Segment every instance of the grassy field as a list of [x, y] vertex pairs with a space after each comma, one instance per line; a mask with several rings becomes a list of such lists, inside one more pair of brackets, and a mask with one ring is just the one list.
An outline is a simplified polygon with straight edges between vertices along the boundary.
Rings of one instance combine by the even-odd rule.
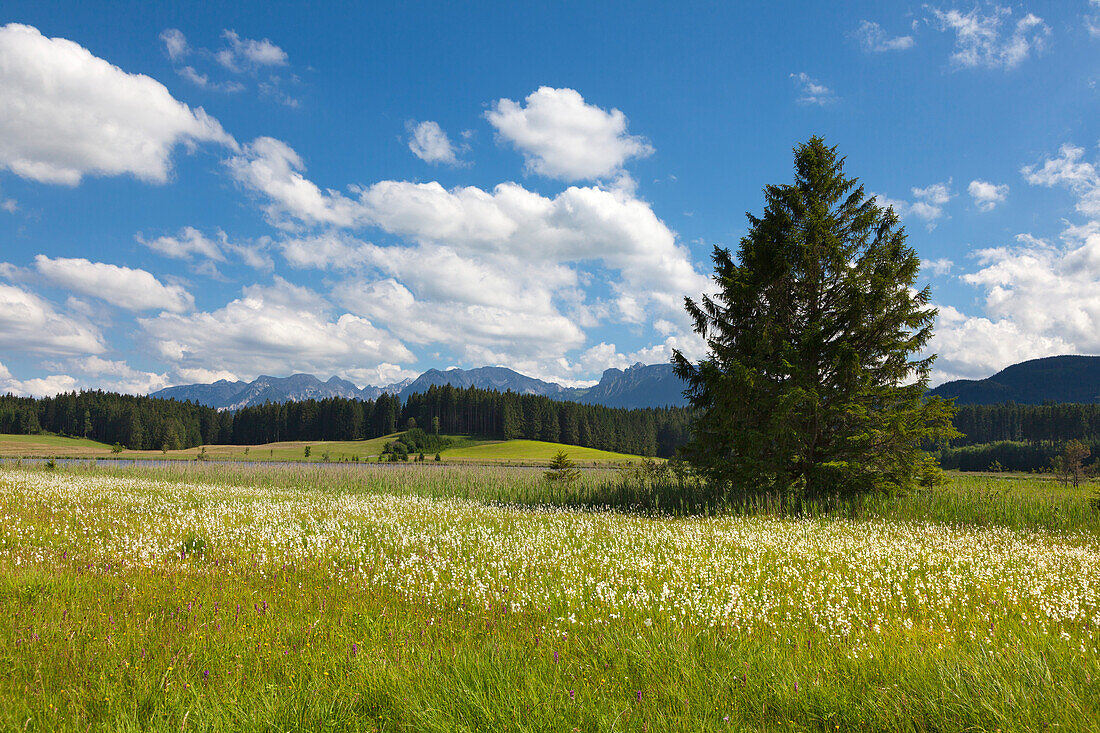
[[[70, 458], [117, 458], [169, 460], [194, 460], [205, 447], [205, 457], [211, 460], [244, 461], [300, 461], [327, 462], [376, 460], [386, 443], [394, 440], [399, 434], [358, 441], [290, 441], [248, 446], [228, 445], [212, 445], [164, 452], [157, 450], [140, 451], [124, 450], [116, 454], [109, 445], [86, 439], [45, 435], [14, 435], [0, 434], [0, 457], [25, 458], [65, 457]], [[445, 461], [483, 463], [507, 463], [523, 465], [546, 465], [558, 449], [563, 449], [579, 464], [596, 465], [639, 461], [641, 457], [576, 446], [529, 440], [493, 441], [466, 436], [445, 436], [453, 440], [454, 446], [444, 451], [441, 456]], [[310, 447], [310, 456], [307, 460], [304, 454], [306, 446]]]
[[575, 463], [596, 465], [608, 463], [625, 463], [641, 461], [641, 457], [633, 455], [618, 453], [579, 446], [571, 446], [548, 442], [528, 440], [511, 440], [507, 441], [487, 441], [482, 444], [449, 448], [441, 453], [442, 458], [449, 461], [468, 461], [482, 463], [528, 463], [544, 465], [550, 461], [557, 451], [564, 450]]
[[249, 446], [227, 445], [211, 445], [164, 452], [157, 450], [124, 450], [116, 454], [112, 452], [112, 446], [87, 439], [44, 435], [14, 435], [0, 434], [0, 457], [138, 458], [147, 459], [194, 460], [205, 446], [207, 457], [214, 460], [283, 461], [305, 461], [304, 448], [311, 446], [310, 460], [323, 461], [326, 454], [331, 461], [371, 458], [380, 454], [385, 443], [393, 440], [397, 434], [368, 440], [350, 441], [289, 441]]
[[[1089, 488], [1073, 491], [1048, 482], [965, 476], [934, 492], [850, 508], [851, 513], [783, 518], [747, 512], [713, 516], [550, 506], [663, 493], [641, 471], [593, 471], [571, 488], [550, 487], [537, 470], [461, 466], [235, 465], [183, 462], [164, 468], [0, 468], [0, 728], [24, 730], [269, 730], [459, 731], [948, 730], [1100, 730], [1100, 533], [1088, 508]], [[1037, 526], [1065, 516], [1060, 530]]]

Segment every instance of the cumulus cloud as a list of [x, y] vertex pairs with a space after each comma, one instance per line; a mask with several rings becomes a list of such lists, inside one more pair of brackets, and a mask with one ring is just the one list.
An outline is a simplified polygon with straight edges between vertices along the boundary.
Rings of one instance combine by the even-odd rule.
[[212, 383], [222, 380], [233, 382], [241, 381], [235, 373], [222, 369], [208, 369], [200, 367], [180, 367], [176, 369], [176, 379], [172, 380], [170, 386], [177, 384]]
[[978, 209], [983, 212], [990, 212], [999, 204], [1005, 201], [1009, 192], [1009, 186], [1005, 184], [998, 185], [979, 180], [972, 180], [968, 187], [968, 192]]
[[213, 263], [227, 263], [227, 255], [234, 255], [248, 266], [256, 269], [270, 271], [275, 265], [267, 251], [269, 243], [268, 237], [262, 237], [253, 242], [232, 241], [222, 229], [216, 229], [211, 237], [191, 226], [185, 226], [175, 236], [165, 235], [147, 240], [141, 232], [135, 234], [135, 240], [151, 250], [166, 257], [191, 261], [199, 260], [204, 262], [194, 269], [201, 274], [218, 275]]
[[913, 37], [908, 35], [891, 37], [877, 22], [863, 20], [854, 34], [864, 52], [875, 53], [913, 49], [915, 43]]
[[44, 397], [85, 389], [100, 389], [126, 394], [143, 395], [169, 385], [168, 375], [141, 371], [134, 369], [124, 362], [107, 360], [97, 356], [70, 359], [63, 365], [54, 363], [53, 368], [70, 371], [79, 376], [68, 374], [56, 374], [24, 380], [16, 379], [4, 365], [0, 362], [0, 394], [11, 393], [20, 396]]
[[89, 356], [84, 358], [70, 359], [67, 363], [68, 370], [92, 379], [81, 380], [98, 388], [127, 394], [142, 395], [170, 386], [171, 382], [166, 373], [146, 372], [135, 369], [124, 361], [107, 360], [97, 356]]
[[81, 258], [51, 258], [41, 254], [35, 257], [35, 266], [40, 274], [55, 283], [72, 291], [95, 297], [118, 307], [134, 311], [157, 309], [178, 312], [190, 310], [194, 305], [194, 297], [180, 285], [164, 285], [148, 271], [103, 263], [94, 262]]
[[[447, 190], [437, 182], [425, 183], [386, 181], [349, 189], [350, 196], [333, 190], [323, 191], [301, 173], [304, 167], [300, 157], [283, 142], [261, 137], [227, 164], [233, 176], [247, 187], [268, 197], [267, 215], [284, 226], [293, 226], [293, 219], [307, 226], [326, 225], [343, 228], [372, 226], [418, 243], [445, 246], [466, 258], [473, 255], [512, 255], [528, 263], [598, 262], [621, 273], [621, 281], [612, 283], [621, 316], [637, 322], [645, 318], [639, 307], [650, 304], [679, 313], [684, 293], [697, 294], [707, 289], [709, 281], [695, 270], [688, 251], [648, 205], [626, 188], [572, 186], [550, 199], [514, 183], [500, 184], [490, 191], [470, 186]], [[324, 260], [328, 251], [354, 259], [330, 238], [313, 246]], [[307, 264], [305, 250], [284, 248], [293, 263]]]
[[980, 291], [985, 316], [969, 317], [954, 309], [942, 308], [935, 345], [944, 356], [943, 372], [965, 376], [983, 376], [1022, 359], [1065, 353], [1100, 353], [1100, 193], [1100, 183], [1094, 165], [1083, 160], [1083, 149], [1064, 144], [1058, 155], [1020, 171], [1031, 185], [1067, 187], [1077, 198], [1077, 210], [1090, 218], [1084, 223], [1065, 226], [1059, 245], [1027, 234], [1018, 235], [1014, 245], [981, 249], [976, 254], [979, 269], [960, 278]]
[[417, 122], [410, 120], [405, 126], [410, 135], [408, 146], [411, 152], [423, 161], [434, 164], [441, 163], [452, 166], [460, 165], [456, 148], [437, 122], [427, 121]]
[[58, 312], [50, 303], [35, 294], [14, 285], [0, 284], [0, 351], [54, 355], [69, 355], [100, 354], [107, 350], [99, 329], [78, 314]]
[[596, 325], [580, 285], [582, 274], [562, 265], [488, 253], [466, 258], [444, 245], [380, 246], [332, 232], [310, 237], [285, 240], [279, 245], [291, 266], [354, 272], [334, 286], [332, 295], [341, 306], [401, 335], [407, 342], [449, 347], [467, 363], [504, 365], [530, 375], [568, 385], [585, 385], [610, 365], [626, 366], [639, 360], [667, 361], [673, 347], [701, 356], [700, 341], [694, 334], [684, 335], [685, 327], [660, 318], [653, 326], [663, 340], [628, 357], [602, 347], [589, 349], [573, 360], [565, 354], [584, 347], [587, 338], [581, 326]]
[[171, 172], [171, 154], [176, 145], [212, 142], [234, 148], [235, 143], [218, 122], [199, 108], [193, 109], [173, 98], [164, 86], [150, 77], [125, 72], [70, 40], [45, 37], [31, 26], [12, 24], [0, 28], [0, 99], [4, 100], [4, 110], [0, 115], [0, 167], [37, 182], [77, 185], [84, 175], [132, 175], [147, 182], [164, 183]]
[[266, 372], [280, 374], [299, 371], [323, 374], [338, 374], [380, 363], [400, 364], [414, 362], [415, 358], [396, 336], [374, 326], [368, 319], [348, 313], [337, 313], [331, 303], [313, 291], [276, 277], [272, 286], [255, 285], [244, 288], [241, 297], [214, 311], [186, 314], [162, 313], [156, 317], [139, 319], [139, 324], [156, 355], [180, 369], [222, 370], [247, 378]]
[[941, 276], [949, 274], [954, 266], [953, 261], [947, 258], [940, 258], [933, 260], [925, 260], [922, 264], [922, 268], [927, 270], [935, 276]]
[[268, 66], [285, 66], [288, 62], [288, 56], [284, 50], [267, 39], [258, 40], [242, 38], [233, 30], [225, 29], [221, 35], [228, 45], [215, 54], [217, 61], [228, 70], [238, 73], [245, 70]]
[[789, 74], [793, 81], [798, 95], [797, 102], [801, 104], [824, 106], [833, 102], [837, 99], [833, 90], [803, 72]]
[[1059, 156], [1045, 160], [1041, 166], [1025, 166], [1020, 170], [1028, 183], [1047, 187], [1064, 186], [1077, 195], [1076, 209], [1084, 215], [1094, 218], [1100, 218], [1100, 176], [1094, 164], [1082, 160], [1084, 149], [1070, 144], [1065, 144], [1059, 149]]
[[929, 230], [934, 229], [938, 221], [944, 214], [944, 206], [955, 196], [951, 189], [951, 181], [935, 183], [923, 188], [915, 187], [911, 188], [912, 201], [891, 198], [877, 194], [878, 206], [887, 207], [892, 207], [897, 215], [903, 219], [913, 217], [923, 220]]
[[300, 156], [286, 143], [270, 137], [260, 137], [244, 147], [240, 155], [229, 158], [225, 163], [232, 176], [243, 185], [268, 197], [270, 202], [265, 211], [274, 224], [287, 226], [286, 216], [292, 217], [310, 225], [325, 224], [346, 227], [361, 225], [365, 217], [362, 207], [339, 192], [331, 190], [324, 191], [304, 176], [305, 166]]
[[[209, 238], [193, 227], [187, 226], [180, 230], [179, 234], [175, 236], [163, 236], [152, 239], [145, 239], [140, 232], [135, 236], [135, 240], [151, 250], [169, 258], [182, 259], [190, 259], [194, 257], [203, 257], [222, 262], [226, 260], [219, 243]], [[228, 239], [224, 232], [218, 229], [217, 236], [223, 245]]]
[[969, 317], [950, 306], [940, 306], [935, 333], [929, 345], [931, 351], [938, 354], [932, 382], [937, 383], [958, 378], [975, 379], [985, 378], [1010, 365], [1025, 360], [1075, 352], [1074, 345], [1054, 334], [1048, 335], [1029, 332], [1010, 319], [993, 319], [982, 317]]
[[70, 375], [54, 375], [24, 380], [15, 379], [3, 364], [0, 364], [0, 394], [13, 394], [17, 396], [34, 397], [51, 397], [59, 394], [76, 390], [78, 386], [77, 380]]
[[498, 99], [485, 115], [501, 139], [510, 143], [523, 154], [528, 171], [550, 177], [569, 181], [602, 179], [617, 176], [628, 159], [652, 155], [654, 149], [643, 137], [627, 134], [627, 117], [618, 109], [606, 110], [587, 103], [576, 89], [541, 87], [520, 103], [509, 99]]
[[1029, 13], [1013, 22], [1011, 8], [991, 5], [987, 15], [980, 6], [976, 5], [966, 13], [956, 9], [944, 10], [937, 8], [929, 8], [932, 24], [939, 30], [955, 34], [955, 47], [950, 59], [955, 66], [962, 68], [1014, 69], [1034, 53], [1042, 52], [1051, 33], [1050, 29], [1039, 16]]

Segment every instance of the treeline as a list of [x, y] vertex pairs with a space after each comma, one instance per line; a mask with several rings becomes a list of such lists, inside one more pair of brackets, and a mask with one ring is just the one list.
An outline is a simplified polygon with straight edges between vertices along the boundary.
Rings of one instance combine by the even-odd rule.
[[[1064, 443], [1032, 443], [1020, 441], [999, 441], [995, 442], [946, 448], [936, 452], [942, 468], [966, 471], [1047, 471], [1052, 469], [1052, 461], [1064, 451]], [[1100, 455], [1100, 442], [1088, 444], [1092, 456]]]
[[953, 423], [965, 437], [952, 441], [952, 446], [957, 447], [1005, 441], [1021, 442], [1031, 444], [1059, 444], [1072, 440], [1079, 440], [1086, 443], [1100, 442], [1100, 404], [1052, 403], [1037, 405], [1009, 403], [993, 405], [960, 405]]
[[450, 386], [433, 386], [426, 393], [410, 395], [404, 402], [396, 396], [384, 395], [373, 401], [339, 398], [282, 403], [268, 403], [231, 412], [180, 401], [95, 391], [63, 394], [39, 399], [0, 395], [0, 433], [32, 433], [47, 432], [88, 438], [133, 449], [180, 449], [206, 444], [248, 445], [295, 440], [352, 440], [378, 437], [416, 426], [432, 434], [469, 434], [502, 439], [527, 438], [647, 456], [670, 456], [688, 439], [689, 413], [687, 408], [622, 409], [555, 401], [545, 397]]
[[937, 452], [943, 468], [970, 471], [986, 470], [1035, 471], [1050, 470], [1052, 459], [1061, 454], [1067, 441], [1077, 440], [1089, 446], [1093, 456], [1100, 455], [1100, 404], [1064, 403], [1051, 403], [1039, 405], [1009, 403], [993, 405], [959, 405], [953, 425], [964, 435]]

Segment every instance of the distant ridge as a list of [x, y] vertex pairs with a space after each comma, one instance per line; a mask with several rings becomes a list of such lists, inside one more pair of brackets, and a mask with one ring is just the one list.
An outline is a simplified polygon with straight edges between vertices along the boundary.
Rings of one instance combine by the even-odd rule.
[[519, 394], [525, 394], [558, 397], [566, 390], [562, 386], [524, 375], [507, 368], [487, 366], [468, 370], [454, 369], [443, 371], [435, 369], [428, 370], [399, 391], [403, 398], [410, 394], [425, 392], [432, 386], [476, 387], [504, 392], [510, 390]]
[[1020, 404], [1041, 404], [1045, 402], [1072, 403], [1100, 403], [1100, 356], [1063, 355], [1025, 361], [1008, 367], [986, 379], [976, 380], [957, 380], [945, 383], [931, 390], [928, 394], [955, 398], [957, 404], [997, 404], [1011, 401]]
[[682, 394], [685, 384], [675, 375], [672, 364], [661, 364], [645, 365], [639, 362], [625, 370], [613, 369], [605, 370], [599, 384], [586, 390], [575, 399], [586, 403], [628, 408], [640, 406], [654, 407], [673, 406], [683, 406], [688, 404]]
[[432, 386], [473, 387], [594, 404], [631, 409], [649, 407], [682, 406], [686, 404], [682, 394], [683, 385], [675, 375], [670, 364], [644, 365], [639, 363], [625, 370], [607, 369], [597, 385], [587, 388], [570, 388], [524, 375], [504, 367], [483, 367], [467, 370], [455, 368], [443, 371], [432, 368], [416, 378], [380, 387], [369, 386], [361, 389], [335, 376], [324, 382], [310, 374], [297, 374], [287, 377], [262, 376], [251, 382], [220, 380], [211, 384], [195, 384], [170, 387], [151, 393], [151, 396], [193, 402], [221, 409], [234, 410], [267, 402], [285, 402], [338, 397], [372, 400], [383, 394], [397, 394], [403, 399], [411, 394], [425, 392]]
[[272, 402], [284, 402], [335, 397], [366, 399], [375, 399], [383, 392], [382, 388], [368, 387], [362, 390], [351, 383], [334, 376], [324, 383], [311, 374], [296, 374], [283, 378], [263, 375], [250, 382], [220, 380], [212, 384], [198, 384], [175, 386], [153, 392], [150, 396], [193, 402], [216, 408], [236, 410], [242, 407]]

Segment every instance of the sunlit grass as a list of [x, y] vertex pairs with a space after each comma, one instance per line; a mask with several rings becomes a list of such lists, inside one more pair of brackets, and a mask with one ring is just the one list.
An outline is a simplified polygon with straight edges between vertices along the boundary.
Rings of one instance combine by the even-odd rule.
[[[939, 504], [876, 502], [862, 517], [674, 516], [649, 510], [580, 510], [548, 506], [555, 497], [539, 471], [457, 467], [275, 466], [254, 468], [184, 464], [160, 470], [4, 468], [0, 478], [0, 666], [0, 729], [134, 729], [580, 730], [851, 729], [1096, 729], [1099, 717], [1100, 537], [1083, 527], [1063, 531], [905, 516]], [[576, 502], [626, 480], [613, 472], [591, 472], [557, 502]], [[1008, 498], [978, 484], [955, 486], [955, 496], [996, 505]], [[1056, 507], [1078, 500], [1064, 491]]]

